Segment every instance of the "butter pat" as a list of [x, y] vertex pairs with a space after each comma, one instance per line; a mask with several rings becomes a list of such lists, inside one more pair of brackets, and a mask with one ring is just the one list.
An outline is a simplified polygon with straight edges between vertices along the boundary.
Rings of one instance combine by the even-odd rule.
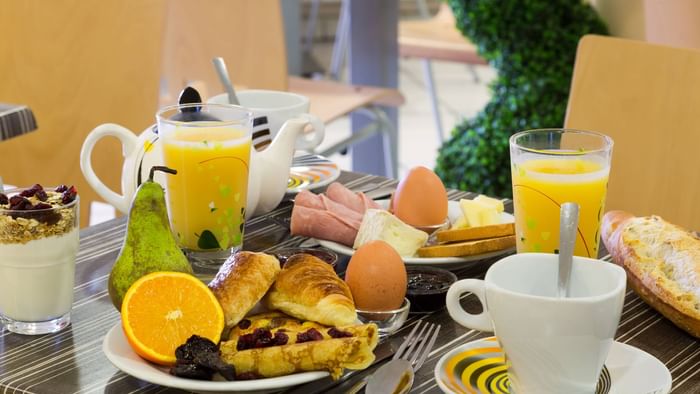
[[479, 227], [488, 225], [499, 224], [501, 223], [501, 217], [496, 204], [490, 203], [486, 203], [482, 201], [464, 199], [460, 199], [460, 207], [469, 227]]
[[417, 250], [425, 244], [428, 238], [428, 234], [413, 227], [406, 224], [386, 210], [372, 209], [368, 209], [365, 213], [357, 235], [354, 242], [353, 248], [356, 249], [368, 242], [376, 240], [383, 240], [393, 247], [401, 257], [407, 257], [414, 256]]
[[487, 205], [494, 207], [498, 213], [500, 213], [504, 212], [504, 205], [502, 201], [500, 200], [485, 196], [486, 195], [479, 195], [473, 200], [484, 204]]

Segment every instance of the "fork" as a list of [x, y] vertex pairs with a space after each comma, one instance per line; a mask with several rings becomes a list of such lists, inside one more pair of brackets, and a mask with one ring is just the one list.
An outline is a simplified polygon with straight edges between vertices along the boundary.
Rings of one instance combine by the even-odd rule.
[[401, 394], [409, 391], [413, 384], [414, 375], [421, 367], [427, 358], [437, 338], [441, 325], [419, 321], [412, 330], [393, 356], [392, 360], [375, 371], [367, 380], [363, 380], [349, 392], [358, 392], [366, 383], [365, 394], [397, 393]]

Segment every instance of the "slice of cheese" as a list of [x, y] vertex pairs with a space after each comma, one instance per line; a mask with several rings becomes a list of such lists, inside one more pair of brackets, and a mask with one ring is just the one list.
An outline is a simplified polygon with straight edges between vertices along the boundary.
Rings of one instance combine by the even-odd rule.
[[501, 220], [500, 215], [495, 204], [484, 203], [484, 202], [475, 200], [461, 199], [460, 202], [460, 207], [469, 227], [477, 227], [496, 224], [500, 224]]
[[365, 213], [357, 235], [354, 242], [353, 248], [356, 249], [368, 242], [376, 240], [383, 240], [393, 247], [402, 257], [409, 257], [415, 255], [416, 251], [425, 244], [428, 238], [428, 234], [413, 227], [403, 222], [392, 214], [385, 210], [373, 209], [368, 209]]
[[500, 213], [504, 212], [504, 205], [502, 201], [500, 200], [483, 195], [478, 195], [480, 196], [475, 197], [473, 201], [477, 201], [494, 207], [499, 214]]
[[469, 228], [468, 223], [466, 218], [463, 214], [457, 217], [457, 219], [452, 223], [451, 228], [454, 229], [458, 229]]

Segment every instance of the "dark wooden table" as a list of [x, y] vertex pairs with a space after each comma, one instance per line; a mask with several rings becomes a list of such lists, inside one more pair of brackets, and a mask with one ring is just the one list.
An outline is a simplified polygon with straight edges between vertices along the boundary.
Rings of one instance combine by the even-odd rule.
[[[69, 328], [57, 334], [33, 337], [17, 335], [4, 331], [0, 334], [0, 389], [5, 393], [90, 393], [94, 392], [119, 393], [173, 393], [181, 391], [156, 386], [131, 377], [114, 368], [101, 351], [102, 340], [109, 329], [119, 321], [119, 316], [109, 300], [106, 283], [109, 272], [122, 244], [126, 224], [125, 217], [82, 230], [76, 273], [75, 299], [72, 314], [73, 323]], [[700, 341], [680, 330], [645, 304], [629, 290], [616, 340], [635, 346], [655, 356], [667, 365], [673, 377], [673, 393], [700, 393]], [[419, 319], [442, 324], [441, 333], [429, 358], [417, 375], [412, 393], [440, 393], [433, 375], [434, 366], [443, 354], [461, 344], [490, 335], [462, 327], [451, 320], [446, 309], [429, 314], [412, 314], [403, 329], [391, 337], [389, 342], [405, 335], [412, 325]], [[291, 205], [284, 202], [274, 211], [267, 215], [253, 219], [246, 224], [245, 249], [260, 251], [299, 245], [305, 238], [290, 236], [281, 219], [290, 216]], [[353, 372], [335, 384], [325, 379], [292, 389], [286, 393], [345, 392], [361, 375]], [[394, 186], [396, 181], [374, 176], [344, 172], [338, 180], [352, 188]], [[495, 259], [475, 263], [456, 272], [460, 278], [482, 277], [488, 267]], [[467, 193], [451, 191], [448, 196], [453, 200], [474, 196]], [[477, 306], [475, 299], [467, 299], [467, 309]], [[342, 274], [347, 259], [337, 267]], [[505, 208], [512, 211], [512, 204], [508, 203]]]

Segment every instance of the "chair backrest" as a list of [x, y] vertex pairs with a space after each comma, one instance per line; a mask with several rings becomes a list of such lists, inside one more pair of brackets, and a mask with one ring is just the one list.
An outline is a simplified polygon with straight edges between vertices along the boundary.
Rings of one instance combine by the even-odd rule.
[[638, 215], [657, 214], [672, 222], [696, 230], [700, 229], [700, 205], [697, 200], [700, 189], [700, 155], [698, 151], [700, 135], [700, 51], [674, 48], [625, 39], [596, 36], [584, 36], [579, 43], [565, 122], [566, 127], [599, 131], [612, 137], [614, 141], [613, 155], [606, 209], [623, 209]]
[[176, 99], [181, 89], [191, 81], [203, 82], [206, 92], [201, 92], [205, 96], [213, 95], [224, 91], [212, 65], [212, 59], [217, 56], [223, 57], [235, 86], [257, 89], [286, 90], [288, 79], [283, 19], [279, 0], [209, 0], [187, 1], [170, 0], [168, 4], [165, 40], [163, 51], [163, 77], [167, 82], [163, 92]]
[[[79, 165], [79, 152], [86, 135], [97, 125], [108, 122], [118, 123], [139, 133], [153, 122], [159, 104], [172, 103], [188, 81], [205, 81], [209, 94], [223, 92], [210, 60], [215, 56], [223, 56], [235, 83], [250, 88], [285, 89], [287, 80], [283, 27], [279, 0], [201, 0], [194, 2], [174, 0], [104, 0], [97, 2], [82, 0], [27, 0], [4, 2], [0, 17], [0, 101], [27, 105], [34, 111], [39, 129], [35, 132], [0, 143], [0, 174], [7, 183], [19, 185], [71, 183], [76, 184], [82, 197], [81, 222], [87, 225], [89, 202], [100, 199], [83, 178]], [[93, 167], [102, 180], [113, 190], [120, 190], [121, 168], [121, 147], [114, 141], [99, 142], [93, 154]]]
[[[160, 73], [160, 49], [164, 27], [163, 9], [165, 1], [107, 0], [92, 3], [82, 0], [29, 0], [4, 2], [0, 14], [0, 72], [3, 77], [0, 87], [0, 101], [29, 105], [38, 123], [37, 131], [0, 143], [0, 171], [6, 183], [27, 186], [37, 182], [47, 186], [63, 183], [75, 184], [81, 196], [81, 223], [87, 224], [89, 203], [99, 198], [82, 177], [79, 164], [79, 153], [84, 139], [91, 129], [104, 122], [116, 122], [138, 132], [154, 121], [154, 112], [157, 108]], [[96, 146], [94, 169], [113, 190], [120, 190], [121, 148], [113, 141], [106, 141]]]

